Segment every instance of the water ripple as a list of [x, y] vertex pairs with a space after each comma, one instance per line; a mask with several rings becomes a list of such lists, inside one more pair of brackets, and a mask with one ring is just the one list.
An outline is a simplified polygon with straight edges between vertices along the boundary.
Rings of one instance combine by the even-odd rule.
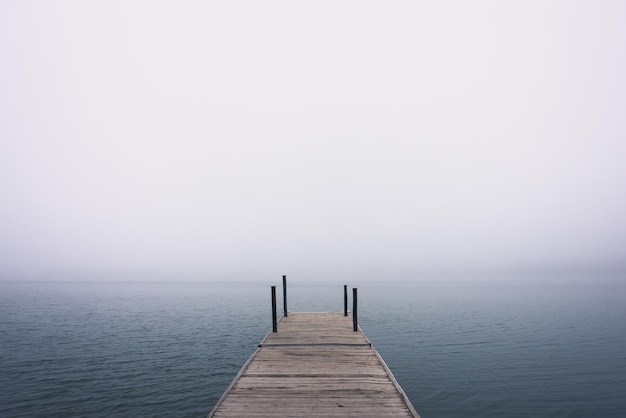
[[[14, 417], [39, 416], [79, 417], [130, 416], [205, 416], [270, 327], [267, 286], [218, 284], [123, 284], [75, 283], [37, 284], [1, 283], [0, 306], [0, 416]], [[423, 417], [498, 416], [502, 417], [551, 416], [626, 416], [626, 349], [624, 291], [618, 291], [470, 286], [452, 291], [449, 287], [403, 284], [381, 286], [372, 284], [359, 288], [361, 325]], [[341, 310], [342, 286], [296, 285], [290, 293], [290, 305], [293, 310]]]

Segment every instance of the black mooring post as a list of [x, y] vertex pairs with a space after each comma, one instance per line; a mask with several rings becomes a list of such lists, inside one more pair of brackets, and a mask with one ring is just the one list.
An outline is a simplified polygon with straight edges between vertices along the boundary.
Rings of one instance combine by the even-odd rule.
[[287, 301], [287, 292], [286, 275], [283, 275], [283, 298], [284, 312], [284, 316], [287, 317], [288, 316]]
[[353, 288], [353, 308], [352, 312], [353, 322], [353, 331], [357, 331], [358, 329], [357, 308], [357, 300], [358, 302], [357, 293], [357, 288]]
[[271, 286], [272, 309], [272, 326], [273, 332], [277, 332], [277, 321], [276, 300], [276, 286]]
[[347, 285], [344, 285], [344, 316], [347, 316], [348, 314], [348, 296]]

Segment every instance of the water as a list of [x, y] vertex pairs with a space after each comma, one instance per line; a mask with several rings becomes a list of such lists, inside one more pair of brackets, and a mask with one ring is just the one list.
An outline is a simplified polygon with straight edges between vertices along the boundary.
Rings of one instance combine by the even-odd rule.
[[[64, 417], [145, 416], [204, 417], [271, 326], [268, 283], [0, 283], [0, 417], [60, 416]], [[387, 363], [422, 417], [496, 416], [501, 417], [552, 416], [626, 416], [626, 299], [626, 285], [564, 285], [359, 283], [359, 317], [361, 326]], [[340, 311], [343, 306], [343, 287], [335, 283], [303, 284], [291, 279], [289, 290], [290, 309], [300, 311]]]

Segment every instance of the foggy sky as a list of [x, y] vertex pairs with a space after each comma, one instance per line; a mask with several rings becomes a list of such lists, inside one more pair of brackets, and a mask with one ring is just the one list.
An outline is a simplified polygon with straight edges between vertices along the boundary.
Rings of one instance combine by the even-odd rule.
[[130, 280], [263, 279], [287, 274], [297, 277], [343, 277], [420, 278], [436, 275], [483, 275], [613, 273], [626, 270], [626, 7], [622, 1], [262, 1], [7, 1], [0, 2], [0, 280]]

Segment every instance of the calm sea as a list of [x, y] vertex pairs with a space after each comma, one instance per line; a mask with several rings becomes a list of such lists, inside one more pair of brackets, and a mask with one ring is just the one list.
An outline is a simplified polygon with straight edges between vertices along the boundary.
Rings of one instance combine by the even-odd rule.
[[[0, 417], [81, 417], [146, 416], [205, 417], [247, 358], [271, 327], [270, 286], [281, 282], [268, 283], [0, 283]], [[468, 283], [352, 283], [359, 288], [359, 317], [361, 326], [389, 366], [422, 417], [455, 417], [478, 416], [511, 417], [545, 416], [615, 417], [626, 416], [626, 285], [569, 285]], [[296, 311], [340, 311], [343, 307], [343, 288], [341, 283], [304, 284], [289, 280], [289, 309]]]

